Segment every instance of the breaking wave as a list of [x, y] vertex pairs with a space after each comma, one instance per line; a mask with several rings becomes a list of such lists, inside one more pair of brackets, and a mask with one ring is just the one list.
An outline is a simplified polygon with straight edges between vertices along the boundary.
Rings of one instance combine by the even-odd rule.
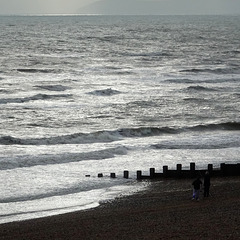
[[119, 146], [121, 147], [109, 148], [105, 149], [96, 151], [85, 152], [79, 153], [69, 153], [56, 155], [46, 154], [48, 155], [32, 156], [20, 156], [13, 158], [11, 158], [11, 160], [4, 158], [4, 160], [0, 160], [1, 164], [0, 165], [0, 170], [12, 169], [17, 168], [26, 167], [30, 167], [38, 165], [46, 165], [59, 164], [73, 162], [77, 162], [87, 160], [99, 160], [112, 158], [117, 155], [126, 155], [127, 153], [127, 148], [123, 146]]
[[240, 122], [225, 122], [227, 123], [212, 124], [202, 125], [198, 125], [190, 127], [177, 128], [165, 127], [152, 127], [130, 128], [126, 128], [110, 131], [100, 131], [89, 133], [77, 133], [73, 134], [54, 137], [44, 138], [37, 138], [27, 139], [15, 138], [11, 136], [4, 136], [0, 137], [0, 145], [44, 145], [69, 144], [82, 144], [93, 143], [108, 142], [119, 141], [124, 138], [139, 137], [143, 137], [163, 135], [170, 134], [178, 134], [182, 132], [193, 131], [200, 131], [198, 132], [207, 131], [215, 131], [219, 130], [238, 131], [240, 130]]
[[111, 132], [105, 131], [98, 131], [100, 132], [86, 133], [77, 133], [73, 134], [54, 137], [45, 138], [41, 138], [25, 139], [15, 138], [11, 136], [4, 136], [0, 138], [0, 144], [5, 145], [47, 145], [68, 144], [86, 144], [90, 143], [107, 142], [112, 142], [120, 139]]

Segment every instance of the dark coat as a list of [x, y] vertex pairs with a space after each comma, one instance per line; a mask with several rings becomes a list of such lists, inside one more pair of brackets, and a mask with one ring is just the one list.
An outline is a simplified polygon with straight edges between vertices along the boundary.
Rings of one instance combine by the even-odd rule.
[[205, 174], [204, 179], [204, 185], [205, 187], [210, 186], [210, 178], [209, 174]]
[[199, 190], [202, 184], [202, 182], [199, 178], [197, 179], [194, 181], [193, 181], [192, 185], [193, 185], [195, 190]]

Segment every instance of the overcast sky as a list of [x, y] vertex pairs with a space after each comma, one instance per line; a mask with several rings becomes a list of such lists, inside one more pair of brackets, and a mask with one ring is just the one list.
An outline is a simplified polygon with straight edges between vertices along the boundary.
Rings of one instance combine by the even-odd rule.
[[0, 0], [0, 14], [69, 14], [84, 13], [117, 14], [240, 14], [240, 0]]

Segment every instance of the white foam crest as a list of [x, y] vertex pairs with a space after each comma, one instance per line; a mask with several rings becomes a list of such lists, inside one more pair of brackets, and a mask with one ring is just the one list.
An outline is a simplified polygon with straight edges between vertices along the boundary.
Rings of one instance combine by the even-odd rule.
[[29, 167], [39, 165], [47, 165], [67, 163], [74, 162], [79, 162], [85, 160], [99, 160], [113, 158], [117, 155], [126, 155], [127, 153], [127, 148], [123, 146], [119, 146], [119, 147], [112, 148], [108, 148], [100, 150], [86, 152], [74, 153], [66, 153], [55, 155], [57, 154], [48, 154], [35, 156], [29, 155], [21, 155], [9, 158], [0, 158], [0, 170], [11, 169], [16, 168]]
[[58, 137], [41, 138], [23, 139], [17, 138], [10, 136], [4, 136], [0, 137], [0, 144], [7, 145], [15, 144], [26, 145], [47, 145], [68, 144], [84, 144], [88, 143], [105, 142], [110, 142], [119, 140], [120, 135], [119, 135], [117, 131], [98, 131], [100, 132], [84, 133], [76, 133], [68, 135], [56, 136]]

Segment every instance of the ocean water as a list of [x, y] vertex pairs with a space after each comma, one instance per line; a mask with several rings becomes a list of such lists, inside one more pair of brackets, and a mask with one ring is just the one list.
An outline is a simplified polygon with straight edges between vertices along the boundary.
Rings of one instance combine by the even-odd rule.
[[[174, 169], [179, 162], [188, 169], [190, 162], [195, 162], [197, 169], [206, 168], [208, 163], [212, 163], [214, 167], [219, 167], [221, 163], [239, 163], [240, 145], [240, 16], [0, 16], [0, 23], [0, 191], [0, 223], [29, 219], [69, 212], [98, 206], [101, 201], [105, 201], [146, 188], [148, 183], [136, 181], [136, 171], [141, 170], [147, 174], [152, 166], [160, 173], [164, 164]], [[123, 170], [129, 170], [130, 179], [123, 179]], [[118, 177], [113, 180], [109, 177], [113, 171]], [[97, 178], [98, 173], [103, 173], [103, 178]]]

